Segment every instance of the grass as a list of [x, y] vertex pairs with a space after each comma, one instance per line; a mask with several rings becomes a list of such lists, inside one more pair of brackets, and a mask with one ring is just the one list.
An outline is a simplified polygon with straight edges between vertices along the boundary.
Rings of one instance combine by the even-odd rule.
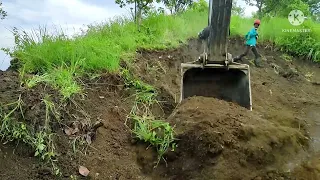
[[201, 28], [205, 26], [206, 19], [201, 20], [203, 16], [200, 14], [196, 16], [193, 12], [189, 12], [180, 17], [171, 17], [163, 15], [151, 15], [144, 22], [140, 32], [138, 32], [134, 23], [129, 21], [124, 18], [118, 17], [108, 24], [99, 24], [90, 27], [85, 36], [79, 36], [72, 39], [66, 37], [63, 32], [55, 35], [49, 35], [46, 30], [40, 29], [38, 33], [34, 32], [38, 36], [33, 36], [29, 35], [24, 32], [19, 33], [16, 29], [15, 31], [17, 47], [12, 54], [24, 63], [26, 72], [31, 73], [43, 73], [54, 68], [59, 67], [63, 65], [70, 66], [80, 62], [79, 66], [86, 72], [102, 70], [106, 69], [110, 71], [117, 71], [119, 67], [119, 63], [120, 57], [129, 54], [133, 54], [138, 48], [166, 48], [178, 46], [180, 41], [184, 41], [188, 38], [195, 35]]
[[133, 132], [136, 138], [140, 140], [148, 143], [157, 149], [158, 155], [158, 159], [157, 166], [161, 159], [164, 159], [163, 156], [168, 150], [171, 147], [173, 152], [176, 147], [174, 133], [174, 129], [171, 127], [169, 123], [161, 120], [157, 120], [152, 116], [140, 116], [132, 115], [131, 117], [134, 123]]
[[[61, 175], [60, 170], [56, 164], [56, 157], [55, 146], [53, 142], [54, 135], [51, 131], [49, 124], [50, 121], [49, 114], [53, 109], [54, 105], [47, 96], [42, 102], [46, 105], [46, 117], [43, 130], [35, 131], [31, 126], [24, 122], [20, 119], [16, 119], [15, 113], [20, 112], [22, 117], [24, 117], [22, 107], [23, 102], [20, 95], [17, 101], [7, 104], [0, 106], [0, 120], [1, 118], [0, 124], [1, 128], [0, 129], [0, 137], [7, 141], [21, 141], [26, 144], [30, 146], [35, 152], [34, 156], [39, 158], [47, 162], [51, 163], [53, 171], [56, 175]], [[3, 109], [12, 109], [8, 113]]]
[[[111, 22], [91, 25], [84, 36], [77, 36], [73, 38], [69, 38], [61, 31], [56, 30], [54, 34], [50, 34], [46, 28], [42, 28], [29, 34], [25, 32], [20, 32], [16, 29], [13, 30], [17, 44], [12, 55], [20, 60], [24, 65], [26, 73], [44, 74], [61, 68], [71, 73], [62, 72], [61, 76], [72, 76], [104, 70], [114, 72], [118, 72], [119, 68], [119, 62], [121, 58], [133, 57], [135, 52], [138, 48], [159, 49], [176, 47], [191, 37], [195, 37], [199, 31], [207, 25], [207, 13], [190, 10], [178, 16], [166, 16], [162, 14], [152, 14], [143, 22], [140, 33], [137, 29], [134, 23], [122, 17], [116, 17]], [[297, 28], [305, 28], [311, 29], [312, 33], [296, 33], [282, 32], [282, 29], [289, 29], [296, 28], [290, 24], [286, 18], [263, 18], [259, 32], [261, 40], [273, 41], [278, 45], [282, 47], [284, 51], [291, 52], [297, 55], [307, 55], [312, 51], [313, 61], [319, 61], [320, 57], [320, 47], [319, 43], [320, 37], [320, 25], [310, 21], [306, 21], [303, 26]], [[231, 22], [231, 35], [244, 35], [252, 26], [253, 19], [243, 18], [237, 16], [233, 16]], [[69, 94], [75, 93], [79, 91], [77, 87], [73, 87]], [[69, 82], [74, 78], [68, 77]], [[75, 86], [71, 82], [70, 86]]]
[[[320, 62], [320, 24], [314, 22], [310, 20], [306, 20], [302, 25], [298, 26], [292, 26], [286, 18], [279, 18], [275, 17], [273, 18], [263, 18], [261, 21], [261, 25], [259, 28], [259, 42], [267, 41], [275, 43], [283, 52], [288, 53], [294, 56], [305, 56], [315, 62]], [[233, 36], [238, 35], [244, 36], [252, 26], [253, 19], [237, 17], [236, 16], [232, 18], [231, 27], [231, 33]], [[310, 30], [310, 32], [297, 32], [297, 30], [302, 30], [304, 29]]]
[[152, 146], [156, 148], [158, 155], [158, 159], [157, 166], [161, 159], [166, 160], [162, 157], [168, 150], [170, 148], [175, 149], [176, 145], [175, 143], [174, 130], [169, 123], [163, 120], [159, 120], [155, 119], [155, 118], [150, 110], [151, 106], [157, 103], [159, 103], [156, 99], [158, 93], [156, 89], [152, 86], [143, 82], [137, 78], [127, 69], [122, 69], [121, 74], [124, 79], [125, 84], [127, 88], [132, 88], [136, 91], [135, 96], [134, 104], [128, 116], [132, 121], [133, 125], [132, 132], [135, 138], [141, 141], [148, 143]]
[[[178, 16], [166, 16], [162, 14], [152, 14], [142, 22], [141, 31], [138, 31], [135, 24], [122, 17], [117, 17], [107, 23], [91, 25], [84, 35], [68, 38], [62, 30], [50, 34], [47, 29], [43, 27], [29, 34], [14, 28], [13, 32], [16, 45], [12, 50], [3, 49], [22, 63], [20, 73], [22, 84], [31, 89], [40, 82], [48, 84], [60, 92], [63, 100], [68, 100], [75, 94], [82, 93], [82, 87], [78, 80], [81, 76], [89, 74], [99, 74], [102, 70], [120, 74], [125, 80], [126, 86], [135, 89], [135, 103], [129, 116], [133, 120], [134, 124], [132, 131], [136, 138], [149, 143], [156, 148], [160, 159], [171, 146], [174, 150], [174, 130], [167, 122], [155, 119], [148, 108], [157, 102], [156, 98], [158, 94], [156, 89], [134, 77], [128, 70], [121, 68], [119, 64], [121, 59], [130, 61], [134, 56], [138, 48], [155, 49], [163, 49], [176, 47], [185, 42], [191, 37], [196, 37], [198, 32], [202, 30], [207, 24], [207, 11], [190, 10]], [[286, 18], [264, 18], [259, 29], [260, 36], [259, 41], [272, 41], [290, 56], [306, 56], [316, 62], [320, 62], [320, 25], [307, 20], [301, 28], [311, 29], [311, 33], [291, 33], [281, 31], [285, 29], [298, 29], [290, 24]], [[32, 146], [37, 152], [37, 156], [53, 158], [55, 153], [50, 130], [46, 130], [35, 133], [25, 124], [11, 117], [12, 111], [8, 112], [1, 111], [1, 136], [7, 139], [19, 139]], [[231, 22], [231, 36], [244, 36], [252, 27], [253, 19], [233, 16]], [[54, 105], [47, 95], [43, 100], [46, 106], [46, 111], [56, 114]], [[21, 102], [17, 101], [14, 110], [18, 110]], [[31, 78], [27, 78], [26, 74], [33, 74]], [[50, 121], [47, 113], [46, 124]]]

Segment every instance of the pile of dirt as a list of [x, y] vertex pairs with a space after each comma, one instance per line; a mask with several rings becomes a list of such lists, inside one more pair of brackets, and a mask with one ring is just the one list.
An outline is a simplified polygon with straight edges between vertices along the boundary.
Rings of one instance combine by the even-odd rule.
[[171, 153], [167, 160], [168, 165], [167, 174], [175, 179], [231, 179], [250, 179], [267, 176], [271, 173], [277, 176], [277, 171], [285, 173], [288, 169], [283, 165], [306, 145], [308, 140], [298, 129], [281, 126], [266, 119], [261, 118], [258, 113], [252, 112], [235, 104], [211, 98], [197, 97], [185, 99], [168, 120], [176, 127], [177, 138], [179, 139], [178, 147], [176, 151]]
[[[143, 170], [152, 174], [153, 178], [176, 179], [211, 179], [215, 177], [219, 179], [247, 179], [254, 178], [261, 179], [290, 178], [311, 179], [306, 174], [310, 171], [300, 166], [301, 162], [314, 157], [309, 151], [314, 145], [313, 139], [318, 133], [310, 133], [310, 127], [316, 132], [320, 129], [315, 123], [314, 114], [320, 110], [320, 100], [319, 87], [310, 82], [318, 81], [319, 69], [316, 64], [304, 63], [292, 57], [291, 61], [286, 60], [284, 55], [275, 49], [272, 44], [259, 44], [258, 50], [262, 57], [264, 68], [256, 68], [252, 62], [254, 57], [250, 53], [242, 62], [251, 65], [251, 82], [253, 106], [253, 113], [233, 104], [226, 104], [222, 101], [208, 98], [195, 98], [184, 101], [168, 120], [175, 126], [181, 141], [176, 153], [170, 153], [167, 157], [167, 163], [151, 173], [153, 164], [143, 163]], [[173, 50], [157, 51], [141, 50], [135, 62], [135, 72], [144, 80], [155, 86], [160, 87], [168, 91], [175, 100], [179, 100], [181, 79], [180, 70], [180, 63], [193, 61], [197, 59], [201, 51], [201, 44], [196, 40], [190, 40], [188, 45]], [[240, 54], [244, 49], [240, 38], [230, 39], [230, 52], [234, 55]], [[150, 162], [151, 155], [146, 152], [139, 159], [146, 159]], [[302, 177], [299, 173], [288, 173], [295, 172], [295, 167], [300, 171], [304, 171], [306, 176]], [[311, 172], [317, 172], [314, 168]]]

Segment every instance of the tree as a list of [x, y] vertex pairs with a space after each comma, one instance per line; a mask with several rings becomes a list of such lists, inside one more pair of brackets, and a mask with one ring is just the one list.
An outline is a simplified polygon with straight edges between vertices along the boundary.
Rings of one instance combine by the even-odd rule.
[[246, 4], [250, 5], [251, 6], [256, 6], [258, 9], [257, 15], [259, 19], [260, 17], [260, 20], [263, 16], [262, 9], [266, 0], [245, 0]]
[[179, 13], [184, 11], [193, 4], [194, 1], [192, 0], [163, 0], [164, 5], [170, 10], [171, 14]]
[[320, 4], [319, 0], [301, 0], [305, 3], [308, 4], [310, 9], [310, 13], [313, 15], [315, 15], [319, 13], [320, 13]]
[[308, 4], [307, 4], [301, 0], [265, 0], [265, 6], [263, 9], [263, 13], [265, 14], [269, 14], [274, 16], [287, 17], [292, 10], [299, 10], [303, 12], [305, 16], [311, 15], [310, 14], [310, 12]]
[[142, 14], [147, 12], [148, 11], [152, 8], [152, 3], [156, 2], [158, 3], [162, 1], [160, 0], [115, 0], [115, 3], [118, 4], [119, 4], [120, 8], [122, 8], [128, 5], [133, 4], [134, 4], [135, 8], [134, 18], [136, 23], [138, 24], [138, 27], [140, 27], [141, 22], [142, 18]]
[[0, 19], [3, 19], [7, 16], [7, 12], [3, 10], [2, 2], [0, 2]]
[[309, 9], [313, 20], [318, 21], [316, 22], [320, 22], [320, 4], [319, 0], [304, 0], [302, 1], [309, 5]]
[[310, 8], [309, 2], [313, 7], [314, 12], [317, 8], [316, 4], [317, 4], [319, 0], [245, 0], [246, 3], [251, 6], [256, 6], [258, 9], [257, 15], [259, 19], [260, 18], [264, 17], [265, 15], [274, 16], [278, 16], [287, 17], [290, 12], [291, 11], [295, 9], [300, 10], [307, 16], [310, 15]]
[[194, 2], [190, 5], [190, 9], [194, 10], [192, 11], [204, 12], [208, 12], [209, 8], [209, 5], [207, 1], [205, 0], [199, 0], [198, 2]]
[[233, 1], [232, 4], [232, 14], [235, 15], [240, 16], [244, 16], [244, 8], [241, 7], [237, 5], [237, 1]]

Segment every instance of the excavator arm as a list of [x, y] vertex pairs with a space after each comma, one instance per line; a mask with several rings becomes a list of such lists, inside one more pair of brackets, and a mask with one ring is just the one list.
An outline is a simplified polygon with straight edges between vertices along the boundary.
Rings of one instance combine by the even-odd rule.
[[223, 64], [227, 65], [226, 61], [228, 60], [227, 51], [227, 41], [229, 33], [231, 12], [232, 4], [232, 0], [210, 0], [209, 3], [209, 12], [208, 17], [209, 24], [207, 25], [211, 28], [209, 28], [208, 49], [208, 56], [210, 63]]
[[204, 40], [204, 52], [200, 55], [198, 60], [188, 63], [181, 63], [181, 101], [186, 98], [193, 96], [199, 96], [212, 97], [236, 103], [251, 110], [252, 110], [250, 75], [249, 65], [233, 62], [232, 55], [228, 51], [228, 41], [231, 16], [232, 0], [210, 0], [209, 3], [208, 24], [209, 30], [209, 35], [208, 39]]

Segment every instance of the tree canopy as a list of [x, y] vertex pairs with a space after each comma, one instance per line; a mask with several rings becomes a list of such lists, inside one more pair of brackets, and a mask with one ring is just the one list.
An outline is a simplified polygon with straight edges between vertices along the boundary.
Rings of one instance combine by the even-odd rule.
[[192, 5], [194, 1], [192, 0], [162, 0], [162, 1], [166, 7], [170, 10], [171, 14], [182, 12]]
[[1, 1], [0, 3], [0, 19], [4, 19], [7, 15], [7, 12], [3, 10], [3, 6]]
[[286, 17], [290, 12], [291, 11], [295, 9], [302, 11], [305, 15], [306, 16], [314, 16], [319, 15], [320, 8], [320, 4], [319, 0], [245, 0], [246, 4], [252, 6], [254, 6], [258, 8], [258, 12], [257, 13], [259, 18], [263, 18], [262, 17], [267, 15], [271, 16], [275, 16]]

